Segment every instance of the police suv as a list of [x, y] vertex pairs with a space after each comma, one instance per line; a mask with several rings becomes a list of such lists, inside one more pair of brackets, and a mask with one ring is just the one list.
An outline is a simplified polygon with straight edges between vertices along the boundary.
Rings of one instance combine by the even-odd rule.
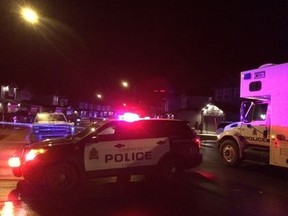
[[163, 180], [170, 180], [181, 171], [198, 166], [202, 161], [202, 156], [200, 152], [200, 140], [196, 133], [183, 121], [172, 119], [140, 119], [136, 121], [129, 122], [122, 120], [107, 120], [96, 124], [92, 124], [73, 136], [62, 138], [48, 139], [38, 142], [26, 145], [9, 160], [9, 164], [13, 171], [13, 174], [17, 177], [23, 176], [28, 182], [39, 183], [49, 190], [57, 192], [66, 192], [76, 187], [79, 183], [88, 178], [142, 174], [152, 174]]

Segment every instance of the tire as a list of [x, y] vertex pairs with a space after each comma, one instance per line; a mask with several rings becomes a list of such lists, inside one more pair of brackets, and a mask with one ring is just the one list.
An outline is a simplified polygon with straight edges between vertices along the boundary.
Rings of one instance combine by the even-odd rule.
[[75, 168], [72, 164], [65, 163], [61, 163], [55, 165], [49, 166], [44, 175], [44, 179], [43, 179], [45, 187], [49, 191], [53, 193], [58, 193], [56, 194], [70, 192], [76, 187], [79, 182], [78, 174], [76, 169]]
[[240, 163], [240, 159], [239, 150], [238, 146], [235, 141], [231, 140], [226, 140], [222, 143], [221, 148], [221, 155], [227, 165], [231, 167], [237, 167]]
[[169, 182], [174, 182], [184, 171], [184, 167], [182, 162], [179, 158], [175, 157], [171, 157], [167, 158], [163, 161], [160, 163], [159, 170], [159, 177], [162, 181]]

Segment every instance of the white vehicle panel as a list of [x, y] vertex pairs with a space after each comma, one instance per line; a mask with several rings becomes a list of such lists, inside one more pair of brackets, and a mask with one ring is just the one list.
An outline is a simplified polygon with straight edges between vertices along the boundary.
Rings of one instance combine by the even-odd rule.
[[126, 140], [102, 141], [95, 143], [86, 144], [84, 152], [84, 162], [86, 171], [92, 171], [113, 169], [140, 166], [148, 166], [157, 164], [162, 155], [170, 151], [169, 139], [166, 136], [161, 138], [154, 138], [142, 139]]

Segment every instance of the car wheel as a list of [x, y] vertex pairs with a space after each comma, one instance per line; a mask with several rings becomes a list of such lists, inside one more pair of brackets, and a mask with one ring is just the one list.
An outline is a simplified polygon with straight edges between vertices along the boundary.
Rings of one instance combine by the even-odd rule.
[[47, 168], [45, 175], [44, 173], [44, 183], [47, 189], [52, 192], [57, 193], [68, 192], [75, 188], [78, 182], [78, 175], [77, 171], [73, 165], [66, 163], [63, 163], [59, 164], [53, 165]]
[[176, 157], [170, 157], [166, 159], [160, 164], [159, 174], [160, 172], [160, 178], [165, 181], [168, 182], [172, 182], [176, 180], [184, 171], [184, 168], [182, 164], [180, 159]]
[[235, 141], [231, 140], [225, 140], [221, 146], [221, 155], [224, 160], [226, 164], [232, 167], [236, 167], [238, 166], [240, 162], [239, 149]]

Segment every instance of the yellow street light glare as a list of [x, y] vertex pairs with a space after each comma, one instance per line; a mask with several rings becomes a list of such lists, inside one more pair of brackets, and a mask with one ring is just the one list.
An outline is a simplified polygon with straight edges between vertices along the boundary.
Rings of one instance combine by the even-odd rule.
[[32, 24], [34, 24], [38, 23], [38, 20], [39, 18], [37, 14], [33, 9], [25, 7], [26, 8], [22, 8], [21, 10], [21, 14], [24, 19], [28, 22]]
[[129, 83], [126, 81], [122, 81], [122, 83], [121, 83], [124, 88], [128, 88], [129, 87]]

